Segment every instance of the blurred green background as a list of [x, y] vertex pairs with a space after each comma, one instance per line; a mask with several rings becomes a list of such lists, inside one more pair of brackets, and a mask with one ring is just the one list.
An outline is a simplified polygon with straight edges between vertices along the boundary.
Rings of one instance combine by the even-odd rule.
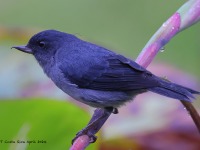
[[[21, 147], [20, 150], [27, 149], [47, 150], [56, 149], [68, 149], [70, 145], [71, 140], [77, 131], [84, 127], [89, 119], [89, 113], [70, 102], [40, 98], [32, 99], [22, 95], [17, 95], [17, 101], [15, 93], [19, 91], [18, 87], [26, 88], [34, 86], [31, 82], [37, 83], [43, 80], [47, 80], [42, 71], [32, 57], [10, 49], [13, 45], [25, 44], [31, 36], [39, 31], [46, 29], [55, 29], [70, 33], [75, 34], [81, 38], [104, 46], [131, 58], [135, 59], [150, 38], [166, 19], [170, 17], [186, 0], [181, 0], [177, 1], [171, 0], [166, 1], [154, 0], [149, 1], [145, 0], [56, 0], [42, 1], [36, 0], [32, 1], [28, 0], [0, 0], [0, 89], [0, 113], [1, 117], [0, 132], [0, 140], [16, 140], [17, 138], [34, 140], [47, 140], [47, 144], [34, 144], [27, 146]], [[195, 25], [176, 36], [165, 48], [164, 52], [158, 54], [154, 62], [157, 63], [166, 63], [186, 72], [199, 80], [200, 70], [200, 63], [199, 59], [200, 53], [200, 23]], [[0, 144], [0, 149], [18, 150], [17, 144]], [[16, 67], [26, 65], [23, 60], [29, 64], [28, 68], [30, 72], [24, 71], [15, 72]], [[41, 89], [40, 94], [36, 95], [32, 94], [31, 97], [46, 96]], [[98, 147], [98, 143], [95, 143], [87, 149], [94, 149]], [[62, 98], [56, 96], [52, 98], [64, 99], [64, 96], [58, 92], [58, 95], [62, 95]], [[24, 127], [26, 131], [20, 133]], [[19, 82], [23, 86], [18, 86]], [[34, 76], [40, 76], [35, 79]], [[28, 91], [31, 93], [32, 88]]]

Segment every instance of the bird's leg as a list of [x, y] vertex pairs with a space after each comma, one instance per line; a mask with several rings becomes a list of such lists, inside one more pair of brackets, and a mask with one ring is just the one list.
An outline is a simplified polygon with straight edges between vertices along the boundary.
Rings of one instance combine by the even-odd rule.
[[96, 141], [97, 137], [95, 135], [101, 128], [111, 114], [111, 113], [116, 114], [118, 113], [118, 109], [117, 108], [109, 107], [105, 107], [107, 108], [102, 109], [104, 108], [99, 108], [95, 110], [93, 115], [87, 126], [77, 133], [75, 138], [72, 141], [72, 145], [74, 141], [79, 137], [83, 135], [87, 135], [89, 136], [91, 140], [90, 139], [90, 143], [94, 143]]

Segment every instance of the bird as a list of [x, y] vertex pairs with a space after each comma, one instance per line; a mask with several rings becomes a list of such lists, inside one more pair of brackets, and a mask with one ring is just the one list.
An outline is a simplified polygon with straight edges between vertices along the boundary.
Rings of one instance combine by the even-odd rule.
[[22, 46], [15, 46], [11, 47], [24, 52], [33, 55], [45, 73], [55, 84], [55, 85], [74, 99], [79, 101], [87, 105], [97, 108], [117, 108], [134, 99], [135, 96], [149, 91], [171, 98], [190, 102], [195, 98], [193, 94], [200, 94], [200, 92], [194, 90], [175, 83], [170, 82], [155, 75], [129, 58], [103, 47], [81, 39], [72, 34], [67, 33], [55, 30], [44, 30], [32, 36], [26, 45]]

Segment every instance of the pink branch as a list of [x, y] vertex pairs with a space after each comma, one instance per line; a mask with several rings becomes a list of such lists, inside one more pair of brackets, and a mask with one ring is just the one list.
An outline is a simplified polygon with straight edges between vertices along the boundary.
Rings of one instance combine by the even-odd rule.
[[164, 23], [152, 37], [143, 49], [142, 51], [136, 60], [136, 62], [146, 68], [151, 62], [159, 51], [161, 49], [178, 33], [183, 30], [198, 22], [200, 19], [200, 0], [189, 0], [175, 13]]
[[143, 49], [140, 54], [136, 60], [137, 63], [146, 68], [152, 61], [161, 48], [170, 41], [170, 39], [178, 33], [180, 27], [180, 23], [181, 19], [179, 13], [176, 13], [166, 21], [160, 28], [152, 37]]
[[83, 135], [81, 136], [75, 140], [75, 141], [70, 149], [71, 150], [84, 150], [90, 143], [90, 139], [87, 135]]
[[[140, 54], [136, 60], [137, 63], [146, 68], [151, 62], [162, 47], [168, 43], [175, 35], [184, 29], [189, 27], [200, 20], [200, 0], [189, 0], [161, 26], [159, 30], [155, 33], [143, 49]], [[90, 143], [90, 139], [87, 135], [83, 135], [83, 136], [78, 137], [70, 149], [71, 150], [84, 150]], [[192, 105], [187, 103], [188, 104], [184, 104], [188, 110], [191, 114], [195, 114], [194, 113], [190, 111], [189, 106], [191, 109]], [[195, 116], [198, 120], [193, 120], [199, 122], [199, 117], [197, 113], [196, 112]], [[195, 108], [191, 110], [195, 111]]]

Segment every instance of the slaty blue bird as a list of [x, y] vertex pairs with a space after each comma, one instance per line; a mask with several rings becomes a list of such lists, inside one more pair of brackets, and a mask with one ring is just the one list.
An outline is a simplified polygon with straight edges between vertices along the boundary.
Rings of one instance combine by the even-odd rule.
[[66, 33], [54, 30], [45, 30], [34, 35], [25, 46], [14, 46], [14, 48], [26, 53], [32, 54], [36, 59], [48, 77], [63, 91], [75, 99], [88, 105], [99, 108], [117, 108], [127, 102], [132, 100], [137, 95], [149, 91], [154, 92], [161, 95], [180, 100], [188, 101], [192, 101], [194, 98], [193, 94], [200, 94], [200, 92], [194, 90], [174, 83], [169, 82], [153, 74], [132, 60], [114, 52], [101, 46], [82, 40], [71, 34]]

